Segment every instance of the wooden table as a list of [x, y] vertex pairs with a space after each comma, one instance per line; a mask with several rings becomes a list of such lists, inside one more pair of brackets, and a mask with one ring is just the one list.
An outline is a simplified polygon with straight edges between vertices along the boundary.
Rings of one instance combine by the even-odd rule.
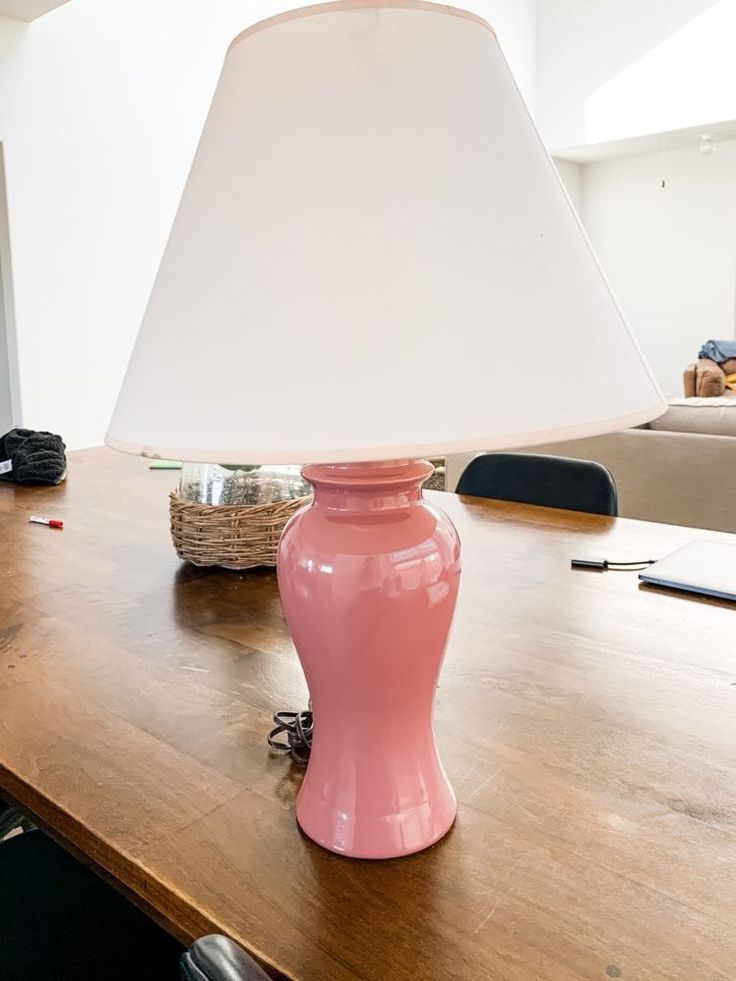
[[[437, 725], [443, 758], [460, 802], [458, 822], [446, 839], [424, 854], [392, 862], [364, 863], [331, 855], [300, 835], [293, 816], [301, 771], [268, 754], [264, 740], [274, 710], [305, 705], [306, 692], [271, 572], [206, 571], [178, 564], [167, 533], [167, 493], [179, 475], [148, 470], [146, 461], [93, 449], [71, 455], [68, 483], [58, 488], [30, 490], [0, 485], [0, 786], [62, 840], [132, 893], [185, 940], [213, 930], [232, 935], [280, 977], [317, 981], [421, 981], [527, 981], [592, 979], [733, 981], [736, 976], [736, 613], [729, 606], [640, 587], [634, 574], [572, 572], [569, 557], [591, 553], [621, 560], [660, 556], [695, 537], [729, 539], [727, 535], [435, 494], [460, 529], [466, 553], [462, 595], [438, 695]], [[64, 518], [64, 532], [26, 523], [31, 512]]]

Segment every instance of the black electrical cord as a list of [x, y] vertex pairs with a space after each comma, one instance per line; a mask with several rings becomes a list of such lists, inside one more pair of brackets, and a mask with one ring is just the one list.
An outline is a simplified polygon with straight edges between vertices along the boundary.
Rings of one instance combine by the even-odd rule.
[[658, 560], [652, 559], [634, 561], [617, 561], [598, 558], [587, 558], [583, 559], [571, 559], [571, 568], [578, 569], [591, 569], [601, 571], [637, 571], [653, 564]]
[[[292, 712], [284, 711], [278, 712], [272, 717], [275, 725], [267, 737], [268, 745], [276, 752], [290, 754], [293, 760], [299, 764], [304, 766], [308, 763], [311, 750], [313, 731], [313, 715], [310, 702], [309, 708], [301, 712]], [[285, 736], [287, 741], [280, 740], [278, 736]]]

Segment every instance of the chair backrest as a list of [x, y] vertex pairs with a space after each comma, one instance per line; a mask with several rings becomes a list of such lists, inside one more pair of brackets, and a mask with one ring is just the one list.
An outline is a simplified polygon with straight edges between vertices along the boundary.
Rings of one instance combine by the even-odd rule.
[[270, 981], [268, 976], [244, 950], [227, 937], [220, 935], [208, 935], [197, 939], [182, 956], [180, 963], [181, 981]]
[[613, 477], [607, 468], [596, 462], [563, 457], [518, 453], [490, 453], [475, 457], [463, 471], [456, 488], [456, 493], [509, 501], [616, 516], [618, 512], [617, 490]]

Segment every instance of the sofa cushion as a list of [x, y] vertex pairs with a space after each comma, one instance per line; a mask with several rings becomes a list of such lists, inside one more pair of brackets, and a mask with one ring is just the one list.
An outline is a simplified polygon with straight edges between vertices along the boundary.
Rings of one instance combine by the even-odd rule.
[[708, 398], [694, 397], [669, 399], [669, 406], [665, 413], [649, 423], [648, 428], [655, 430], [690, 433], [736, 436], [736, 396], [724, 396], [722, 397]]

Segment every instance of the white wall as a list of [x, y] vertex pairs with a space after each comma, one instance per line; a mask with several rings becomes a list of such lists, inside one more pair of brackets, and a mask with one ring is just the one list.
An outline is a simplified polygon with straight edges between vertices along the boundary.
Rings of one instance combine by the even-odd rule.
[[591, 163], [581, 167], [581, 205], [584, 224], [609, 280], [662, 388], [669, 394], [682, 395], [682, 371], [688, 362], [694, 360], [704, 339], [734, 337], [734, 321], [736, 274], [736, 141], [723, 142], [715, 156], [702, 156], [696, 147]]
[[[102, 440], [200, 132], [227, 44], [246, 25], [297, 4], [291, 0], [230, 0], [75, 0], [27, 26], [0, 17], [0, 137], [5, 147], [23, 421], [28, 426], [59, 431], [71, 447], [98, 444]], [[534, 36], [535, 0], [475, 0], [467, 6], [492, 22], [529, 103], [533, 102], [535, 70]]]
[[19, 394], [19, 382], [17, 370], [17, 353], [13, 295], [12, 269], [5, 189], [3, 146], [0, 142], [0, 436], [12, 428], [22, 417]]
[[573, 205], [580, 216], [582, 211], [582, 169], [581, 165], [571, 161], [555, 159], [555, 165]]
[[736, 34], [736, 0], [548, 0], [539, 0], [537, 12], [537, 118], [546, 141], [552, 148], [576, 146], [736, 118], [736, 59], [732, 51]]
[[508, 62], [529, 108], [534, 111], [536, 107], [537, 86], [536, 81], [536, 17], [537, 5], [536, 0], [467, 0], [467, 2], [457, 2], [453, 5], [469, 9], [484, 17], [493, 26]]

